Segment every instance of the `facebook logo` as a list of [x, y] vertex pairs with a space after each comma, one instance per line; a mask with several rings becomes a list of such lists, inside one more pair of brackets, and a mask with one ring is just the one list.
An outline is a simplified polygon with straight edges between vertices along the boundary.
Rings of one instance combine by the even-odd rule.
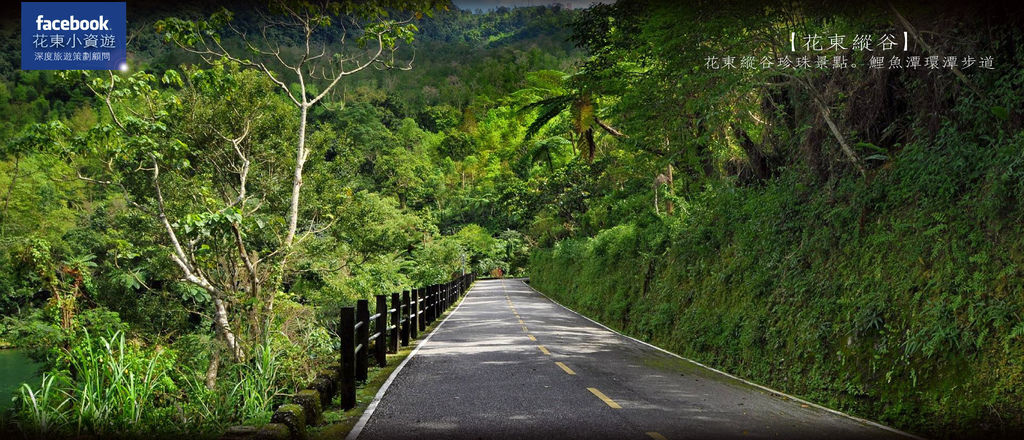
[[21, 37], [22, 53], [21, 70], [127, 70], [126, 45], [126, 2], [21, 2]]

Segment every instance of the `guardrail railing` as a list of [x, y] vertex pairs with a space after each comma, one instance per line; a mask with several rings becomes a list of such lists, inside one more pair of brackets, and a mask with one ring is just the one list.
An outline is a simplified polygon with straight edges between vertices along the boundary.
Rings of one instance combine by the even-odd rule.
[[243, 426], [231, 427], [221, 439], [263, 438], [307, 439], [306, 426], [322, 424], [323, 420], [323, 409], [329, 405], [335, 395], [339, 395], [342, 408], [346, 410], [356, 407], [357, 382], [367, 380], [370, 361], [381, 367], [387, 366], [387, 353], [397, 353], [401, 346], [407, 346], [459, 299], [476, 279], [475, 274], [467, 274], [445, 283], [375, 297], [375, 314], [369, 314], [369, 300], [358, 300], [355, 307], [341, 308], [339, 326], [341, 363], [339, 367], [326, 370], [317, 376], [308, 388], [293, 395], [290, 402], [278, 407], [273, 414], [270, 423], [261, 427]]
[[[342, 307], [339, 326], [341, 361], [338, 376], [338, 388], [342, 408], [349, 409], [356, 406], [356, 383], [366, 380], [371, 358], [380, 367], [387, 366], [386, 353], [398, 353], [399, 346], [408, 346], [411, 340], [417, 339], [419, 332], [424, 330], [461, 297], [475, 279], [475, 275], [467, 274], [448, 282], [391, 294], [389, 308], [387, 295], [376, 295], [375, 314], [369, 315], [369, 300], [358, 300], [355, 307]], [[374, 326], [373, 333], [370, 333], [370, 326]]]

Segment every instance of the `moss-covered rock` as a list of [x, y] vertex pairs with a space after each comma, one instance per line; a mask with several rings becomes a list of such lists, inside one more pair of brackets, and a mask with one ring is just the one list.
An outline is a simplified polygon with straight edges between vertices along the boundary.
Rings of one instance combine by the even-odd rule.
[[319, 394], [322, 408], [326, 408], [330, 403], [337, 391], [336, 374], [330, 370], [325, 370], [318, 374], [310, 385], [311, 389], [316, 390]]
[[306, 426], [306, 416], [304, 408], [300, 405], [296, 404], [286, 404], [279, 407], [272, 416], [271, 423], [279, 423], [287, 426], [291, 434], [291, 438], [303, 440], [307, 438], [305, 426]]
[[236, 440], [253, 439], [260, 428], [252, 426], [231, 426], [219, 438], [219, 440]]
[[254, 437], [255, 440], [288, 440], [292, 438], [292, 431], [287, 425], [280, 423], [270, 423], [259, 428]]
[[319, 391], [307, 389], [299, 392], [292, 399], [294, 403], [302, 406], [305, 412], [305, 420], [307, 425], [318, 425], [323, 423], [323, 414], [321, 397]]

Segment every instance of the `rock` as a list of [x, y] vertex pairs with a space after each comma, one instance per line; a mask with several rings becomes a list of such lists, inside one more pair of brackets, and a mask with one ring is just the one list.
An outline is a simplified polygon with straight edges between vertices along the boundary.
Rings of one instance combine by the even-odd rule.
[[257, 440], [290, 440], [292, 433], [287, 425], [279, 423], [270, 423], [259, 428], [254, 437]]
[[253, 426], [242, 426], [235, 426], [229, 427], [221, 437], [218, 438], [221, 440], [237, 440], [250, 439], [254, 438], [259, 429]]
[[292, 439], [304, 440], [307, 438], [305, 429], [306, 423], [306, 418], [304, 409], [301, 405], [293, 404], [286, 404], [280, 406], [272, 416], [271, 421], [272, 424], [277, 423], [283, 424], [287, 426], [290, 432]]
[[321, 408], [325, 408], [329, 406], [331, 401], [337, 392], [337, 383], [335, 379], [336, 374], [330, 371], [324, 371], [317, 375], [316, 377], [310, 385], [310, 388], [317, 391], [321, 400]]
[[323, 418], [322, 403], [320, 393], [315, 390], [306, 389], [299, 392], [292, 399], [294, 403], [303, 407], [305, 414], [305, 421], [307, 425], [319, 425], [323, 423]]

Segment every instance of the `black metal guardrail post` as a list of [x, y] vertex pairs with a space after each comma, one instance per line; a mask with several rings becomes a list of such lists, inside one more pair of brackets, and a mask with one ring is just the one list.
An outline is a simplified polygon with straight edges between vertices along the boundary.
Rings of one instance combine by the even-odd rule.
[[410, 337], [413, 341], [418, 338], [419, 324], [418, 293], [418, 289], [412, 289], [410, 293], [410, 318], [411, 322], [409, 327], [410, 331]]
[[397, 353], [399, 349], [399, 334], [401, 323], [401, 305], [399, 299], [399, 295], [396, 293], [391, 293], [391, 300], [392, 311], [391, 318], [391, 326], [392, 326], [389, 337], [389, 347], [392, 353]]
[[[341, 363], [338, 372], [338, 388], [342, 408], [347, 410], [356, 407], [356, 382], [367, 380], [370, 356], [374, 357], [380, 367], [386, 366], [388, 350], [397, 354], [400, 345], [406, 346], [439, 317], [460, 298], [464, 295], [475, 278], [475, 274], [467, 274], [447, 282], [391, 294], [391, 308], [388, 308], [388, 295], [376, 295], [376, 315], [369, 315], [369, 300], [358, 300], [355, 307], [341, 307], [338, 332], [340, 339]], [[375, 326], [374, 336], [370, 336], [371, 326]], [[374, 348], [371, 355], [370, 340], [374, 341]]]
[[355, 407], [356, 401], [355, 366], [355, 317], [356, 312], [354, 307], [342, 307], [339, 326], [339, 332], [341, 339], [341, 363], [339, 373], [339, 388], [342, 409], [350, 409]]
[[438, 302], [440, 290], [440, 285], [432, 285], [433, 289], [431, 303], [431, 324], [437, 319], [438, 315]]
[[424, 309], [424, 294], [425, 288], [416, 289], [416, 300], [418, 313], [418, 317], [417, 321], [418, 325], [418, 331], [424, 332], [426, 327]]
[[368, 373], [369, 347], [369, 337], [370, 317], [368, 305], [368, 300], [362, 299], [357, 300], [356, 315], [357, 324], [355, 324], [356, 330], [357, 350], [355, 358], [355, 377], [357, 381], [366, 381]]
[[378, 366], [383, 367], [387, 366], [386, 352], [387, 354], [387, 347], [386, 343], [388, 310], [387, 303], [387, 299], [386, 295], [376, 295], [376, 313], [378, 316], [376, 320], [376, 330], [377, 336], [375, 340], [374, 350], [376, 359]]
[[412, 313], [410, 303], [410, 295], [409, 291], [402, 291], [402, 297], [403, 315], [406, 318], [402, 321], [401, 336], [401, 346], [408, 346], [410, 341], [409, 341]]
[[436, 310], [435, 319], [439, 319], [443, 314], [445, 309], [444, 304], [444, 294], [445, 296], [444, 283], [440, 284], [438, 289], [439, 291], [437, 297], [437, 303]]
[[443, 313], [443, 284], [438, 284], [435, 288], [434, 303], [434, 307], [433, 320], [438, 320]]
[[425, 327], [431, 324], [432, 320], [431, 316], [432, 312], [432, 308], [431, 301], [433, 290], [433, 286], [426, 286], [424, 294], [424, 303], [422, 308]]

